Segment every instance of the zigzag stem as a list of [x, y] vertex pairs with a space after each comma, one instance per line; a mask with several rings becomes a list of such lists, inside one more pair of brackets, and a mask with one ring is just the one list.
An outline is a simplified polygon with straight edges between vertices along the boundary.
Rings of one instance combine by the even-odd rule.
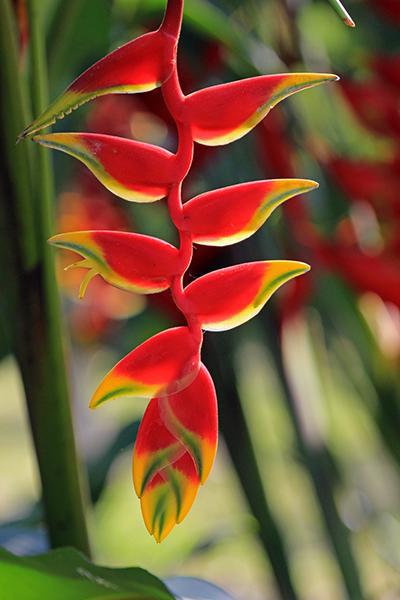
[[176, 63], [170, 77], [162, 87], [163, 96], [168, 109], [176, 123], [178, 138], [178, 147], [176, 155], [176, 169], [177, 179], [171, 187], [168, 196], [168, 209], [173, 223], [178, 231], [180, 240], [179, 251], [179, 263], [178, 272], [172, 280], [171, 291], [175, 304], [184, 315], [193, 338], [200, 346], [202, 342], [202, 331], [200, 323], [195, 313], [193, 313], [183, 288], [183, 278], [192, 260], [193, 250], [192, 235], [188, 228], [184, 217], [181, 194], [182, 184], [190, 169], [193, 157], [194, 143], [189, 125], [183, 122], [180, 118], [183, 110], [184, 96], [181, 90]]

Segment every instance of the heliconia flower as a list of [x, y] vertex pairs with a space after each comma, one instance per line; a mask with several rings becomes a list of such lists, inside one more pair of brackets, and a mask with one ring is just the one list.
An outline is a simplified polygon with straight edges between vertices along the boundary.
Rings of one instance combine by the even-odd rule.
[[173, 182], [174, 174], [174, 155], [162, 148], [141, 142], [107, 135], [86, 133], [57, 133], [37, 136], [33, 139], [41, 144], [67, 153], [83, 162], [105, 187], [118, 196], [126, 200], [140, 202], [152, 202], [160, 199], [167, 195], [169, 185]]
[[259, 313], [272, 294], [282, 285], [291, 279], [306, 272], [310, 269], [309, 265], [298, 261], [278, 260], [260, 261], [241, 264], [211, 272], [197, 279], [185, 288], [185, 294], [191, 304], [191, 309], [197, 316], [204, 330], [213, 331], [221, 331], [231, 329], [246, 322]]
[[227, 187], [204, 193], [188, 201], [184, 206], [184, 214], [194, 242], [212, 246], [224, 246], [241, 241], [249, 237], [263, 225], [275, 208], [293, 196], [309, 191], [318, 187], [317, 183], [311, 180], [293, 179], [277, 179], [249, 182]]
[[[172, 298], [188, 325], [162, 331], [135, 348], [112, 368], [95, 390], [89, 406], [95, 408], [107, 401], [122, 396], [151, 399], [139, 429], [133, 456], [133, 479], [147, 529], [159, 543], [185, 518], [201, 485], [209, 475], [216, 454], [218, 423], [216, 392], [211, 377], [200, 361], [203, 330], [217, 331], [230, 329], [247, 321], [259, 312], [273, 293], [286, 282], [309, 270], [309, 265], [299, 261], [277, 260], [246, 263], [215, 271], [199, 278], [183, 289], [183, 281], [192, 257], [193, 243], [222, 246], [247, 238], [261, 226], [276, 207], [288, 199], [317, 187], [314, 181], [294, 179], [291, 164], [287, 165], [291, 179], [249, 182], [202, 194], [182, 205], [181, 189], [192, 162], [194, 140], [205, 146], [223, 145], [241, 138], [259, 123], [277, 103], [294, 93], [339, 78], [331, 74], [302, 73], [261, 76], [206, 88], [186, 96], [182, 93], [176, 66], [176, 52], [182, 20], [184, 0], [167, 0], [164, 20], [157, 31], [142, 36], [103, 58], [77, 78], [63, 94], [19, 136], [33, 136], [34, 141], [69, 154], [81, 161], [108, 190], [128, 201], [153, 202], [169, 195], [168, 209], [181, 241], [179, 249], [159, 239], [123, 231], [98, 230], [91, 224], [84, 225], [89, 230], [62, 233], [51, 238], [50, 244], [78, 253], [82, 258], [69, 267], [88, 269], [79, 290], [82, 297], [91, 278], [98, 274], [108, 283], [126, 290], [148, 294], [172, 288]], [[111, 135], [84, 133], [35, 134], [84, 103], [106, 94], [148, 91], [160, 85], [169, 115], [177, 129], [179, 150], [174, 154], [157, 146]], [[97, 182], [85, 171], [85, 191], [96, 192]], [[280, 157], [285, 154], [286, 146], [282, 143]]]
[[217, 446], [218, 423], [216, 394], [212, 380], [205, 366], [201, 365], [200, 370], [195, 380], [182, 391], [165, 398], [153, 398], [146, 410], [138, 432], [133, 455], [133, 478], [135, 490], [141, 501], [142, 512], [147, 529], [155, 538], [157, 542], [161, 542], [176, 524], [181, 522], [187, 514], [196, 496], [199, 486], [205, 482], [213, 465]]
[[164, 396], [178, 392], [188, 386], [196, 376], [199, 369], [200, 361], [199, 354], [200, 350], [198, 342], [194, 340], [190, 330], [186, 327], [178, 327], [163, 331], [147, 340], [133, 350], [116, 364], [102, 381], [95, 392], [90, 403], [90, 408], [95, 408], [106, 401], [117, 397], [124, 396], [143, 398], [151, 398], [157, 396]]
[[244, 136], [260, 122], [276, 104], [285, 98], [299, 91], [330, 81], [337, 80], [337, 76], [332, 74], [312, 73], [290, 73], [254, 77], [209, 87], [195, 92], [187, 96], [185, 100], [184, 119], [190, 123], [193, 137], [199, 143], [212, 146], [227, 144]]
[[102, 276], [105, 281], [117, 287], [130, 291], [146, 294], [163, 291], [170, 286], [172, 277], [177, 273], [179, 256], [176, 248], [168, 243], [156, 238], [135, 233], [104, 230], [92, 230], [58, 234], [50, 238], [49, 242], [55, 246], [76, 252], [81, 255], [84, 259], [71, 265], [70, 268], [82, 268], [89, 269], [82, 283], [80, 290], [80, 298], [84, 295], [87, 285], [92, 278], [98, 274]]
[[21, 137], [28, 136], [52, 124], [58, 119], [62, 118], [83, 104], [97, 97], [112, 93], [133, 93], [150, 91], [158, 87], [167, 79], [171, 72], [174, 64], [173, 59], [175, 40], [161, 29], [143, 35], [129, 42], [102, 58], [83, 73], [36, 119], [22, 132]]

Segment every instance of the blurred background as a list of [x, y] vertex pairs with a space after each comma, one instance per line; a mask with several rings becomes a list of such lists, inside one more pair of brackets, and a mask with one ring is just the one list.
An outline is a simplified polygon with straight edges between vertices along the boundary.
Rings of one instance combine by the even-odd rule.
[[[84, 300], [77, 300], [81, 271], [62, 271], [72, 255], [58, 254], [59, 284], [63, 299], [75, 427], [79, 451], [88, 470], [89, 523], [95, 561], [108, 566], [142, 566], [160, 576], [189, 574], [213, 580], [241, 600], [325, 600], [358, 599], [394, 600], [400, 597], [400, 89], [400, 2], [396, 0], [347, 0], [357, 29], [346, 28], [325, 0], [187, 0], [178, 64], [185, 94], [205, 86], [254, 75], [290, 71], [320, 71], [340, 74], [341, 82], [302, 93], [282, 103], [247, 137], [221, 149], [196, 146], [194, 164], [184, 188], [185, 200], [206, 190], [256, 179], [298, 177], [318, 180], [320, 188], [308, 196], [294, 198], [278, 209], [255, 236], [238, 245], [220, 249], [197, 246], [188, 280], [220, 267], [250, 260], [282, 258], [304, 260], [312, 265], [311, 273], [285, 286], [256, 319], [231, 332], [205, 335], [204, 360], [214, 377], [220, 404], [221, 435], [216, 466], [186, 520], [160, 546], [147, 534], [131, 482], [131, 450], [145, 404], [127, 399], [113, 402], [90, 415], [87, 402], [101, 377], [119, 358], [153, 334], [182, 321], [168, 294], [143, 297], [116, 290], [97, 278], [90, 285]], [[50, 94], [53, 99], [80, 72], [104, 54], [160, 22], [164, 0], [42, 0], [47, 29]], [[0, 339], [0, 473], [0, 544], [19, 555], [46, 550], [38, 475], [18, 370], [3, 335]], [[90, 229], [134, 230], [177, 243], [164, 201], [146, 205], [123, 202], [101, 187], [90, 173], [67, 156], [53, 155], [57, 187], [57, 232]], [[102, 132], [142, 140], [176, 150], [176, 132], [158, 91], [135, 96], [108, 96], [89, 104], [56, 125], [57, 130]], [[25, 2], [14, 0], [20, 35], [20, 73], [24, 77], [30, 38]]]

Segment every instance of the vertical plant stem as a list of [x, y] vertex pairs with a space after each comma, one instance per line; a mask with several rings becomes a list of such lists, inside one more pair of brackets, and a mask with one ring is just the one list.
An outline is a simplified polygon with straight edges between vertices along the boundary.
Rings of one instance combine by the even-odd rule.
[[[5, 229], [8, 243], [14, 257], [15, 303], [13, 309], [16, 314], [13, 335], [13, 346], [21, 371], [42, 485], [43, 501], [51, 546], [71, 545], [88, 554], [89, 550], [80, 485], [64, 363], [59, 304], [52, 257], [46, 245], [46, 240], [51, 228], [52, 185], [50, 165], [44, 155], [34, 153], [35, 189], [30, 176], [27, 162], [21, 162], [18, 177], [30, 186], [29, 202], [22, 204], [18, 201], [18, 189], [12, 177], [12, 167], [2, 174], [8, 198]], [[29, 5], [35, 112], [45, 104], [46, 77], [44, 54], [44, 41], [38, 17], [39, 1], [30, 0]], [[14, 17], [10, 0], [1, 0], [0, 22], [6, 36], [1, 38], [7, 46], [1, 59], [8, 63], [8, 69], [2, 69], [2, 92], [7, 98], [7, 106], [12, 106], [14, 101], [5, 79], [7, 72], [13, 72], [14, 84], [22, 95], [18, 73], [18, 55]], [[7, 133], [5, 147], [6, 154], [12, 150], [16, 137], [26, 122], [26, 117], [22, 110], [14, 106], [16, 117], [11, 123], [7, 119], [7, 114], [3, 111], [3, 126]], [[23, 217], [29, 221], [37, 251], [34, 263], [26, 260], [26, 245], [24, 241]], [[17, 148], [26, 147], [26, 143], [20, 143]]]
[[17, 205], [17, 223], [21, 240], [21, 258], [25, 268], [32, 268], [37, 263], [37, 249], [35, 237], [34, 216], [31, 207], [31, 153], [26, 145], [15, 145], [15, 132], [19, 131], [28, 118], [23, 86], [17, 75], [19, 70], [16, 26], [9, 0], [0, 0], [0, 39], [1, 59], [0, 63], [1, 83], [1, 110], [3, 143], [8, 152], [3, 152], [5, 169], [6, 168], [14, 190], [14, 199]]
[[212, 336], [206, 338], [203, 348], [203, 353], [217, 387], [220, 418], [220, 428], [225, 441], [244, 494], [252, 512], [258, 523], [258, 535], [261, 543], [269, 559], [276, 583], [282, 600], [296, 600], [297, 596], [289, 568], [289, 561], [281, 534], [274, 518], [265, 493], [251, 437], [242, 408], [235, 381], [235, 372], [232, 359], [233, 339], [234, 335], [229, 333], [219, 333], [217, 346]]

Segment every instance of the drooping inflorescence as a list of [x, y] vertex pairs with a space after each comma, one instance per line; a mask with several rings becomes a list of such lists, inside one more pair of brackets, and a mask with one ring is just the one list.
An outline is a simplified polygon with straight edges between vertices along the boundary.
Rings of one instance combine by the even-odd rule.
[[[293, 179], [266, 180], [244, 183], [207, 192], [182, 203], [181, 188], [191, 166], [195, 142], [213, 146], [235, 141], [255, 127], [279, 101], [296, 92], [337, 78], [333, 75], [311, 73], [266, 75], [214, 86], [186, 95], [181, 91], [176, 64], [177, 47], [181, 26], [184, 0], [168, 0], [164, 19], [159, 29], [135, 39], [103, 58], [77, 78], [63, 94], [23, 132], [22, 137], [32, 136], [36, 142], [71, 154], [85, 164], [103, 185], [123, 199], [138, 202], [152, 202], [167, 197], [170, 216], [179, 234], [179, 248], [153, 237], [127, 232], [101, 231], [81, 231], [56, 235], [50, 241], [53, 245], [71, 250], [83, 258], [72, 267], [87, 269], [80, 291], [82, 297], [91, 278], [99, 273], [109, 284], [138, 293], [148, 294], [170, 289], [175, 303], [186, 319], [186, 326], [169, 329], [152, 337], [126, 355], [103, 379], [90, 402], [91, 409], [118, 396], [144, 397], [150, 399], [139, 430], [133, 454], [133, 480], [147, 528], [159, 543], [187, 515], [200, 485], [208, 478], [217, 448], [217, 402], [213, 382], [200, 357], [204, 330], [215, 331], [226, 330], [246, 322], [260, 311], [274, 291], [287, 281], [307, 271], [310, 267], [302, 262], [285, 260], [259, 261], [236, 265], [207, 274], [184, 287], [183, 279], [192, 259], [193, 243], [217, 246], [229, 245], [247, 238], [260, 228], [275, 208], [289, 198], [315, 188], [317, 184], [311, 180]], [[84, 103], [104, 94], [145, 92], [160, 86], [165, 103], [176, 124], [179, 145], [175, 154], [150, 144], [101, 134], [67, 133], [33, 135]]]

